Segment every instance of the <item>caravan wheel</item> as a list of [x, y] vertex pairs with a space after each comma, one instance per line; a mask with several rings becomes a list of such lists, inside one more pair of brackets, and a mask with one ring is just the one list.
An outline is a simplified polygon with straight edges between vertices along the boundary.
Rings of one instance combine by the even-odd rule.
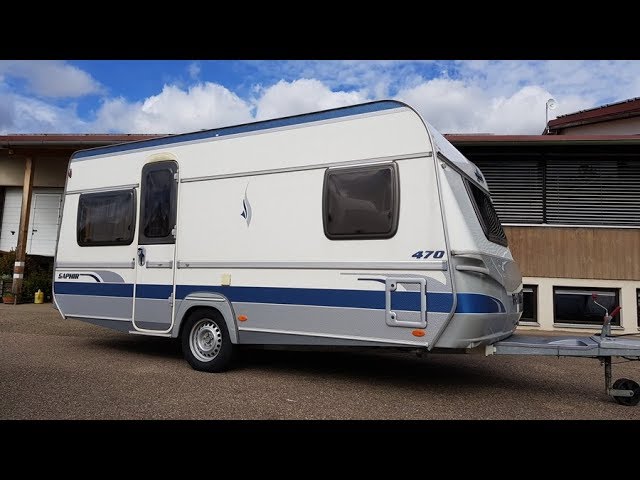
[[211, 372], [220, 372], [228, 368], [233, 357], [234, 346], [231, 342], [225, 322], [220, 314], [212, 310], [197, 310], [189, 316], [183, 328], [182, 339], [182, 347], [185, 358], [192, 367], [197, 370]]

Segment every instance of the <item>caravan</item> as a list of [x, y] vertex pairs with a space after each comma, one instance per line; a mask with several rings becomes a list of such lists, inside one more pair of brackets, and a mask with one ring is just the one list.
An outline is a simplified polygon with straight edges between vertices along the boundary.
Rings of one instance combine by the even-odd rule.
[[522, 312], [521, 274], [511, 255], [482, 173], [408, 105], [395, 101], [380, 101], [302, 115], [80, 151], [70, 159], [55, 265], [54, 299], [61, 315], [135, 334], [181, 337], [186, 360], [197, 370], [220, 371], [228, 366], [236, 344], [389, 346], [416, 349], [465, 349], [495, 342], [512, 334]]

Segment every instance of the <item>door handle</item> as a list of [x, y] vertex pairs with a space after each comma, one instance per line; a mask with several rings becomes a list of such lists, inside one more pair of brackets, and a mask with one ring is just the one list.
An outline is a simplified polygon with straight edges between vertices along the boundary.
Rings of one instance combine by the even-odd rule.
[[144, 266], [145, 262], [145, 249], [142, 247], [138, 247], [137, 252], [138, 257], [140, 266]]

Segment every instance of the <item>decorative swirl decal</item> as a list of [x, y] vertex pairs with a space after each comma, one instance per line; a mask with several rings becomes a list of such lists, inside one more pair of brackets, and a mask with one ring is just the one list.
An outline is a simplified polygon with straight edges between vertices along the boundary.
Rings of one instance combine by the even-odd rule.
[[245, 189], [245, 195], [243, 201], [243, 211], [241, 214], [242, 217], [246, 219], [247, 225], [248, 228], [249, 226], [251, 221], [252, 215], [252, 211], [250, 203], [247, 195], [248, 185], [248, 183]]

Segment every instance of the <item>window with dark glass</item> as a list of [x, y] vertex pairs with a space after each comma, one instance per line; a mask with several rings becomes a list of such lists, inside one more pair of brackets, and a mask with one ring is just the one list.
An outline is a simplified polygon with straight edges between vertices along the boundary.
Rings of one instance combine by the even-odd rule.
[[471, 182], [465, 179], [465, 183], [475, 211], [486, 238], [490, 241], [504, 246], [508, 246], [507, 238], [503, 229], [500, 221], [489, 194]]
[[175, 225], [175, 208], [176, 182], [174, 176], [176, 169], [176, 162], [161, 162], [146, 165], [143, 169], [141, 191], [141, 210], [139, 244], [175, 243], [172, 231]]
[[135, 226], [135, 190], [122, 190], [118, 191], [81, 194], [79, 198], [77, 221], [77, 241], [80, 246], [130, 245], [133, 241]]
[[523, 285], [523, 310], [520, 322], [537, 322], [537, 285]]
[[330, 169], [325, 173], [323, 208], [323, 223], [326, 236], [331, 239], [391, 238], [396, 233], [398, 221], [399, 199], [398, 173], [396, 164], [390, 165]]
[[[594, 302], [597, 302], [605, 307], [610, 313], [619, 303], [619, 289], [559, 287], [554, 287], [554, 318], [556, 323], [571, 324], [602, 325], [605, 312], [606, 311]], [[620, 315], [618, 315], [611, 320], [611, 325], [620, 325]], [[596, 301], [592, 297], [593, 292], [597, 294]]]
[[637, 292], [637, 325], [640, 329], [640, 289], [637, 289], [636, 294]]

